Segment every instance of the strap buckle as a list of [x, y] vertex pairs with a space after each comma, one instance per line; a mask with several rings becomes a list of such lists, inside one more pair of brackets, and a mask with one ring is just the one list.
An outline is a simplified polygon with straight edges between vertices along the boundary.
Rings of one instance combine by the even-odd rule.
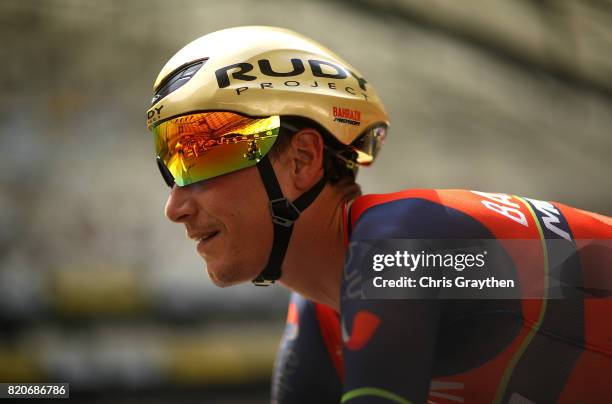
[[299, 217], [301, 212], [292, 202], [287, 199], [288, 198], [283, 197], [269, 201], [269, 207], [273, 223], [286, 227], [291, 227], [294, 223]]
[[255, 279], [252, 282], [254, 285], [262, 287], [266, 287], [271, 285], [275, 283], [275, 280], [273, 280], [267, 279], [260, 275]]

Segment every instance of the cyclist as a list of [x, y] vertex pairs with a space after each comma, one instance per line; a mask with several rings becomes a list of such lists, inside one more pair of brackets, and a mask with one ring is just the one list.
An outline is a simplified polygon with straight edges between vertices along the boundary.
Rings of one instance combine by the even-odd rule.
[[[166, 206], [166, 217], [185, 226], [189, 238], [195, 240], [212, 282], [222, 287], [252, 280], [257, 286], [278, 282], [292, 290], [286, 329], [275, 366], [271, 401], [280, 403], [475, 402], [604, 402], [612, 392], [612, 322], [606, 321], [612, 313], [609, 297], [610, 250], [606, 244], [593, 242], [612, 238], [612, 221], [607, 217], [558, 204], [510, 195], [458, 190], [409, 190], [383, 195], [363, 195], [355, 181], [358, 166], [372, 164], [383, 142], [389, 122], [383, 106], [372, 85], [351, 65], [318, 43], [289, 30], [270, 27], [240, 27], [210, 33], [190, 43], [173, 56], [162, 69], [154, 85], [155, 94], [147, 114], [149, 127], [154, 135], [158, 167], [171, 190]], [[374, 274], [361, 258], [373, 250], [368, 240], [416, 240], [418, 249], [434, 245], [425, 240], [474, 240], [470, 248], [492, 239], [496, 275], [504, 274], [518, 286], [502, 299], [484, 295], [450, 299], [438, 298], [445, 278], [423, 295], [388, 298], [378, 295], [365, 296]], [[520, 248], [507, 240], [528, 240]], [[540, 293], [526, 296], [523, 291], [536, 288]]]

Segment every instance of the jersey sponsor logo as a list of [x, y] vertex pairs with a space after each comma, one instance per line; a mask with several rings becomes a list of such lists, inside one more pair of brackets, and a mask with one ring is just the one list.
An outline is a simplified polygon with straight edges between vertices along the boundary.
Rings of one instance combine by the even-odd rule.
[[334, 121], [351, 125], [359, 126], [361, 123], [361, 111], [352, 109], [334, 106], [332, 112], [334, 117]]
[[530, 202], [535, 209], [541, 214], [540, 218], [547, 229], [552, 232], [558, 236], [567, 240], [571, 241], [570, 234], [566, 231], [560, 228], [558, 225], [561, 225], [561, 214], [557, 208], [550, 202], [524, 198]]
[[363, 262], [365, 250], [359, 248], [360, 243], [354, 241], [349, 243], [347, 253], [348, 258], [344, 266], [343, 275], [344, 280], [342, 290], [342, 299], [345, 300], [356, 299], [361, 298], [362, 294], [361, 288], [362, 278], [358, 270], [359, 266], [359, 262]]
[[[496, 193], [490, 193], [475, 191], [471, 192], [487, 199], [480, 201], [486, 208], [504, 216], [528, 228], [528, 223], [526, 215], [520, 209], [521, 205], [512, 201], [512, 196], [506, 194]], [[526, 198], [523, 199], [527, 200], [538, 213], [538, 217], [542, 222], [545, 228], [561, 238], [571, 241], [571, 237], [568, 231], [562, 229], [563, 224], [561, 220], [562, 216], [559, 210], [550, 202]]]
[[362, 349], [370, 340], [379, 326], [381, 321], [377, 315], [367, 311], [360, 311], [354, 316], [352, 327], [352, 331], [350, 336], [346, 330], [344, 320], [342, 323], [342, 339], [348, 349], [353, 351]]
[[517, 203], [512, 201], [512, 196], [506, 194], [496, 193], [490, 193], [475, 191], [469, 191], [485, 198], [485, 200], [481, 200], [481, 203], [488, 209], [504, 216], [523, 226], [528, 227], [528, 222], [525, 214], [520, 209], [520, 205]]
[[272, 381], [272, 394], [271, 403], [281, 403], [286, 402], [286, 395], [291, 395], [295, 391], [294, 380], [294, 374], [299, 371], [302, 362], [300, 358], [293, 348], [289, 345], [285, 345], [281, 350], [276, 360], [274, 367], [275, 370]]

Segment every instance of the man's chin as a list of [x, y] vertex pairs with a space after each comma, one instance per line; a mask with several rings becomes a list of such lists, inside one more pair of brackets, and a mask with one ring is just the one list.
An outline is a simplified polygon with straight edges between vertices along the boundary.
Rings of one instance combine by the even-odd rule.
[[215, 286], [224, 288], [246, 282], [250, 280], [250, 278], [246, 277], [238, 271], [234, 271], [230, 268], [219, 268], [212, 265], [207, 265], [206, 269], [209, 277], [212, 282]]

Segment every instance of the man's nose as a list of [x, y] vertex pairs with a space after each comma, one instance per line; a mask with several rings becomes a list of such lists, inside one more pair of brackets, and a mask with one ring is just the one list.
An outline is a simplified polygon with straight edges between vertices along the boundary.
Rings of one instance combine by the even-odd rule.
[[165, 208], [165, 214], [168, 219], [174, 222], [181, 223], [186, 221], [195, 214], [196, 208], [190, 188], [191, 187], [180, 187], [175, 184], [172, 188], [167, 200]]

